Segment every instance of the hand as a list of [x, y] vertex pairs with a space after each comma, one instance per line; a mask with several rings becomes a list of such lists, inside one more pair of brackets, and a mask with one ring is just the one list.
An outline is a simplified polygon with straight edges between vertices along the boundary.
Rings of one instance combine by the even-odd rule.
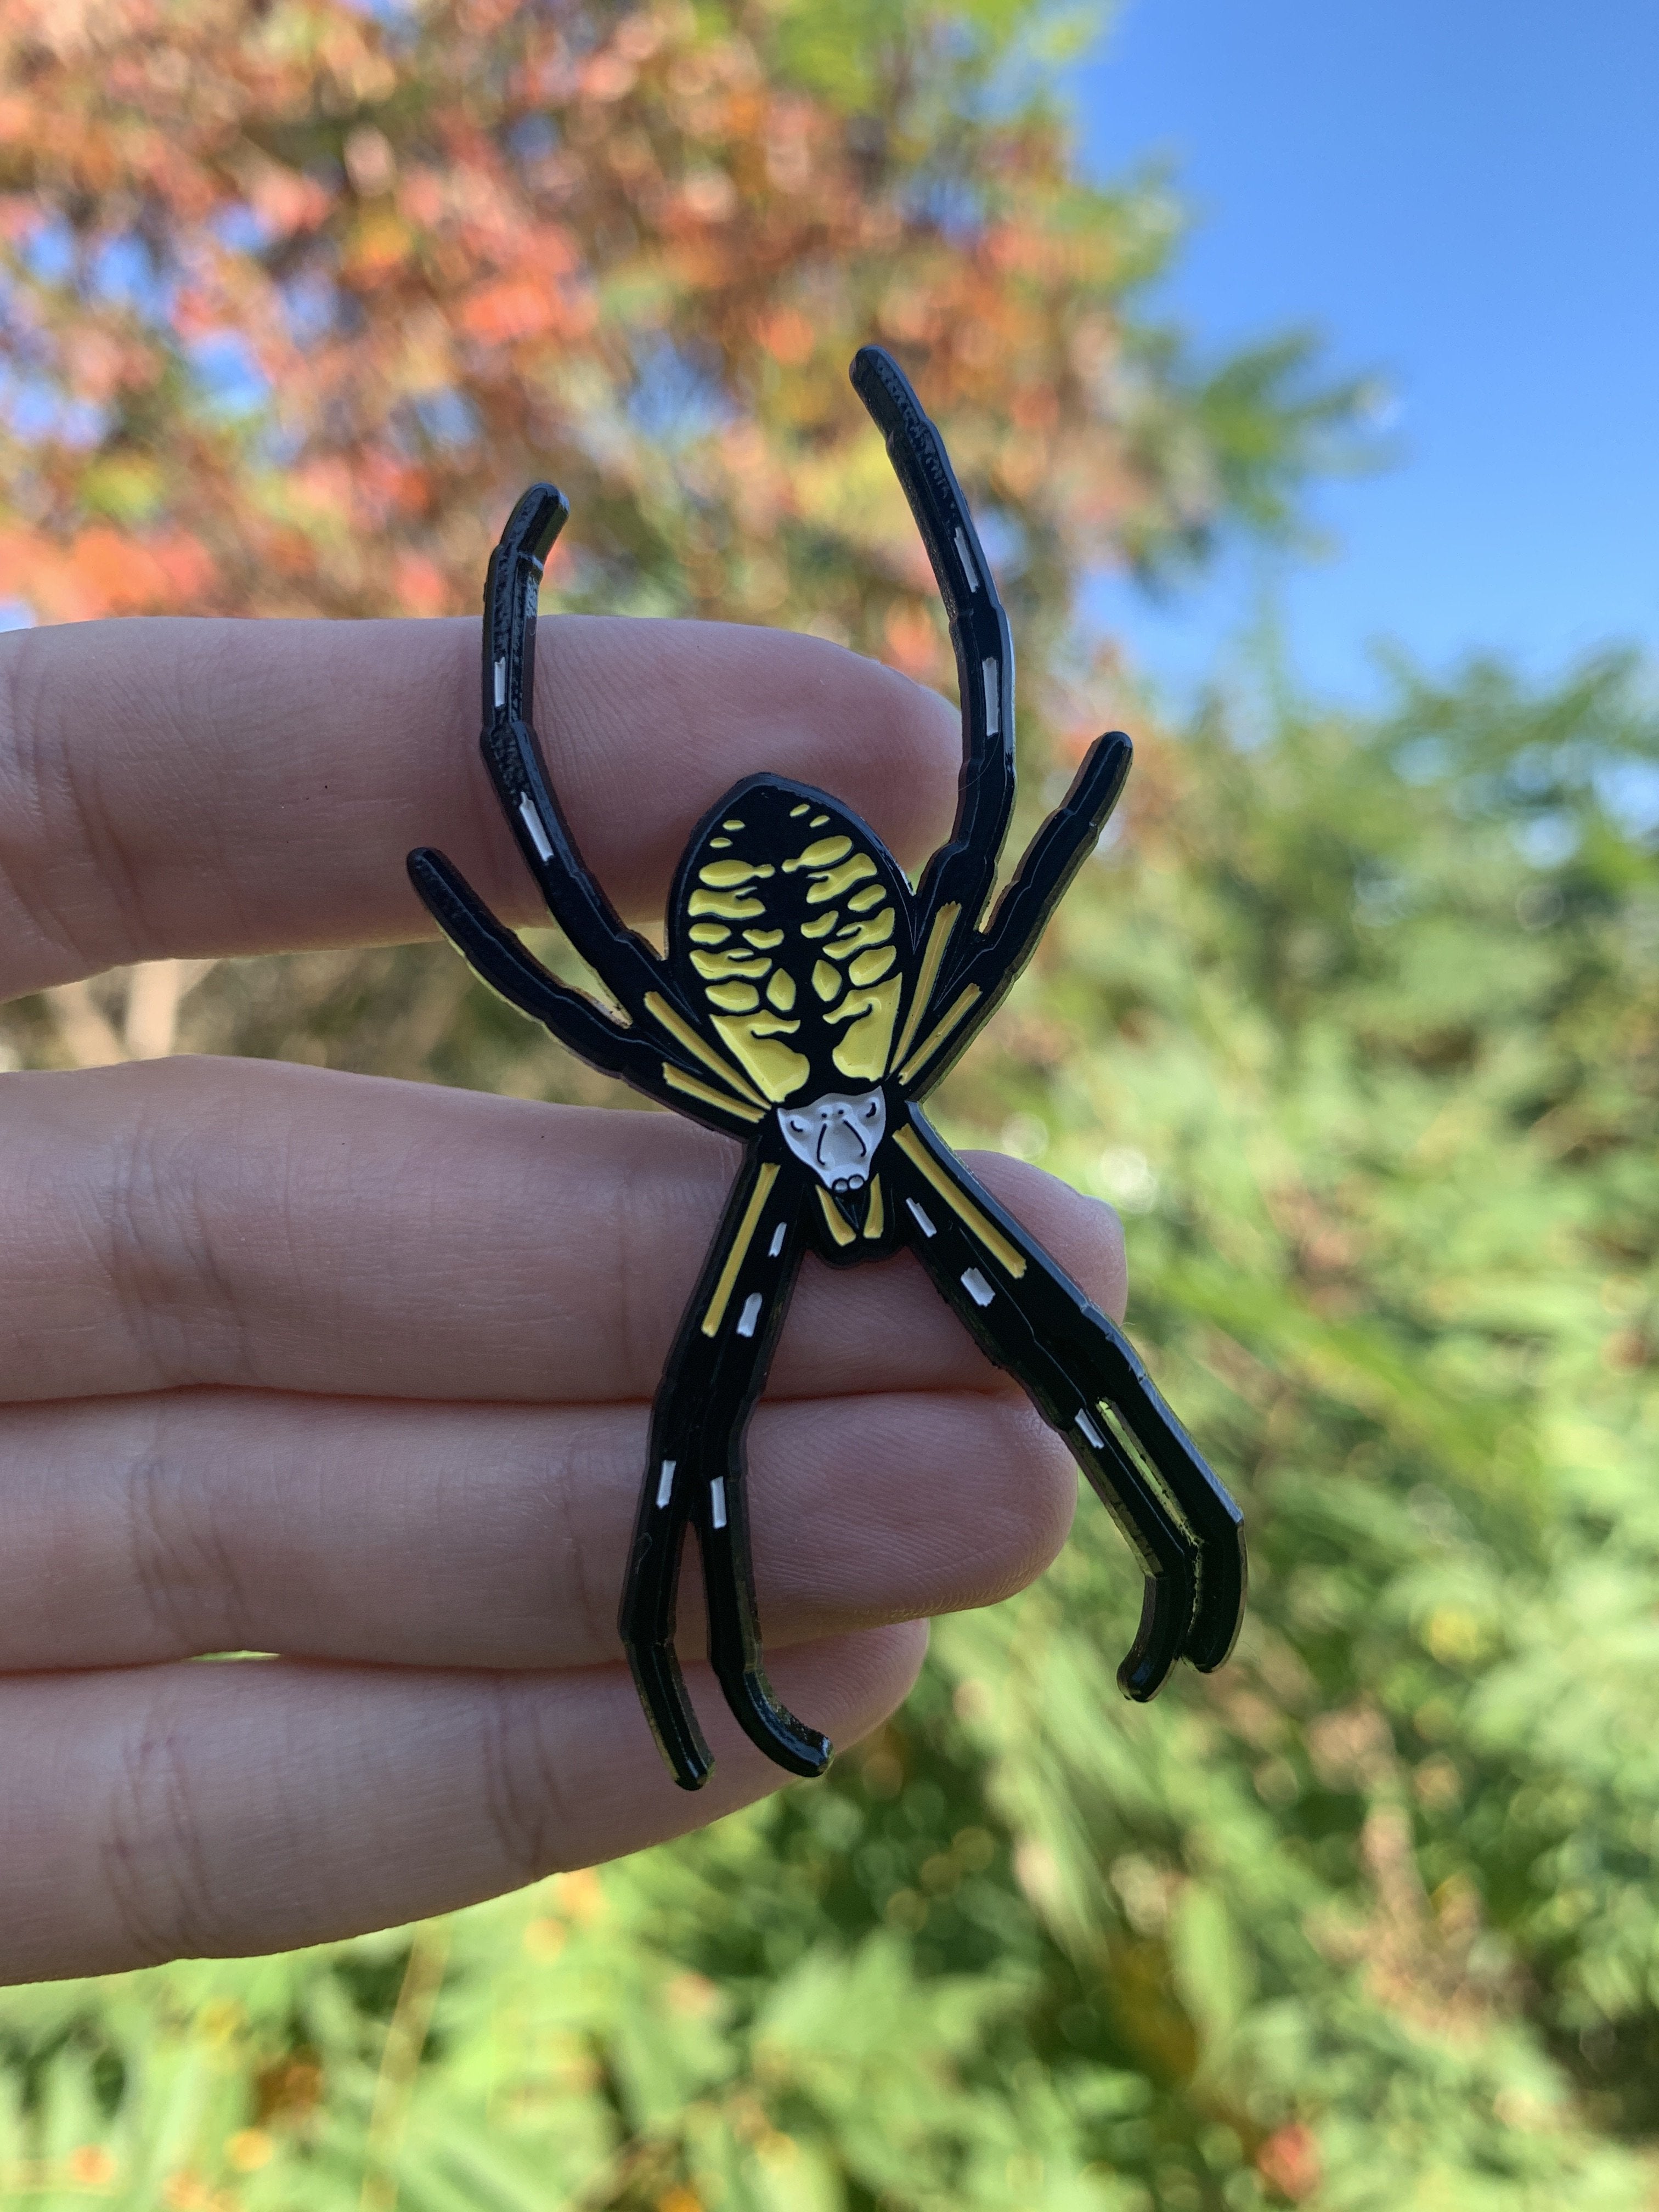
[[[726, 1722], [718, 1691], [688, 1670], [720, 1766], [701, 1797], [674, 1788], [637, 1706], [613, 1622], [658, 1373], [738, 1157], [723, 1141], [663, 1114], [567, 1109], [267, 1063], [182, 1060], [0, 1079], [0, 1979], [15, 1981], [303, 1944], [429, 1913], [671, 1836], [779, 1787], [781, 1778]], [[0, 641], [0, 975], [9, 996], [137, 960], [398, 940], [420, 933], [403, 854], [436, 836], [501, 911], [533, 920], [533, 896], [477, 757], [473, 623], [128, 622], [17, 634]], [[1038, 1571], [1065, 1537], [1075, 1484], [1065, 1451], [991, 1369], [907, 1258], [842, 1277], [809, 1262], [750, 1445], [763, 1626], [780, 1694], [845, 1747], [902, 1699], [923, 1653], [927, 1615], [1000, 1597]], [[544, 738], [577, 836], [619, 904], [655, 912], [693, 821], [738, 775], [765, 766], [836, 791], [912, 857], [937, 841], [955, 784], [956, 719], [931, 693], [816, 640], [711, 625], [564, 618], [542, 623]], [[1103, 1305], [1122, 1310], [1121, 1250], [1110, 1212], [1015, 1162], [981, 1160], [981, 1172]], [[192, 1665], [195, 1655], [248, 1649], [283, 1655], [263, 1664]], [[697, 1650], [693, 1573], [680, 1648]]]

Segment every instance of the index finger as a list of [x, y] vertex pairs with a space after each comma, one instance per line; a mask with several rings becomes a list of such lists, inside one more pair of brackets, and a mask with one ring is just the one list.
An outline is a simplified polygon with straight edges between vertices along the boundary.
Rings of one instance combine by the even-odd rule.
[[[403, 870], [410, 847], [439, 841], [499, 910], [519, 921], [535, 918], [535, 892], [501, 821], [477, 749], [478, 624], [463, 618], [340, 622], [125, 618], [0, 636], [0, 998], [137, 960], [399, 941], [430, 933]], [[796, 633], [697, 622], [556, 615], [542, 618], [538, 636], [538, 724], [554, 782], [590, 865], [625, 912], [659, 909], [679, 851], [694, 823], [740, 776], [765, 769], [830, 789], [865, 816], [902, 858], [916, 857], [948, 827], [960, 746], [955, 713], [937, 696], [843, 648]]]

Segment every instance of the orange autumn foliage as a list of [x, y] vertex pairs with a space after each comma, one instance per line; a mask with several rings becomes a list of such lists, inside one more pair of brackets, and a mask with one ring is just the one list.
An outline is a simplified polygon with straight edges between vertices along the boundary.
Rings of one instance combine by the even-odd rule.
[[896, 346], [939, 416], [1021, 601], [1060, 625], [1081, 569], [1189, 539], [1221, 511], [1225, 463], [1164, 365], [1151, 380], [1129, 366], [1128, 302], [1168, 242], [1168, 221], [1077, 182], [1063, 126], [1043, 103], [985, 100], [995, 52], [940, 42], [941, 10], [895, 3], [880, 75], [843, 85], [792, 58], [825, 12], [813, 4], [530, 8], [497, 0], [448, 0], [379, 18], [337, 0], [209, 0], [185, 10], [154, 0], [18, 0], [0, 21], [0, 593], [48, 620], [161, 610], [349, 615], [470, 608], [500, 520], [525, 482], [550, 474], [572, 498], [567, 603], [807, 623], [934, 678], [946, 672], [927, 576], [844, 374], [855, 345], [872, 337]]

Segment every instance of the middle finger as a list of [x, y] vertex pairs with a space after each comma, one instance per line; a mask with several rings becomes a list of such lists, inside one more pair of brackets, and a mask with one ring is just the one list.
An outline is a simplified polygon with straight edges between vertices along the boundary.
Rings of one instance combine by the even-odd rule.
[[[202, 1384], [384, 1397], [588, 1402], [649, 1398], [735, 1169], [736, 1149], [666, 1115], [565, 1108], [270, 1063], [206, 1059], [0, 1079], [0, 1395], [15, 1401], [146, 1392]], [[775, 1395], [990, 1388], [992, 1370], [908, 1257], [842, 1277], [808, 1266], [775, 1364]], [[991, 1173], [1030, 1227], [1097, 1300], [1121, 1309], [1121, 1260], [1109, 1212], [1016, 1163]]]

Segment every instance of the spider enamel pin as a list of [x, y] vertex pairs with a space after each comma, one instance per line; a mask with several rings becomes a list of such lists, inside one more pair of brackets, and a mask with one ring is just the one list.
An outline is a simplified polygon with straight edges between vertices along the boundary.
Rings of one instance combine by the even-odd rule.
[[543, 969], [437, 851], [410, 854], [413, 885], [441, 928], [481, 978], [592, 1064], [745, 1146], [744, 1158], [660, 1381], [618, 1626], [643, 1705], [677, 1783], [699, 1789], [713, 1766], [674, 1650], [676, 1592], [685, 1530], [696, 1527], [706, 1592], [709, 1660], [732, 1712], [750, 1739], [782, 1768], [809, 1777], [825, 1770], [832, 1746], [781, 1705], [763, 1669], [747, 1534], [744, 1438], [805, 1251], [841, 1267], [910, 1250], [991, 1359], [1012, 1373], [1069, 1448], [1137, 1556], [1146, 1577], [1141, 1622], [1118, 1680], [1131, 1699], [1153, 1697], [1179, 1657], [1211, 1671], [1230, 1653], [1244, 1603], [1246, 1565], [1241, 1515], [1161, 1398], [1128, 1341], [951, 1152], [919, 1108], [1001, 1001], [1114, 807], [1132, 759], [1122, 734], [1103, 736], [988, 914], [1015, 794], [1012, 651], [1008, 621], [941, 438], [890, 356], [866, 347], [850, 372], [912, 507], [949, 617], [962, 703], [964, 754], [954, 830], [914, 888], [868, 826], [826, 793], [763, 773], [739, 781], [703, 819], [678, 867], [668, 910], [665, 957], [624, 926], [580, 856], [550, 781], [532, 722], [534, 628], [543, 563], [569, 511], [556, 489], [534, 485], [517, 505], [490, 563], [485, 594], [482, 752], [511, 828], [554, 917], [624, 1011], [626, 1026]]

